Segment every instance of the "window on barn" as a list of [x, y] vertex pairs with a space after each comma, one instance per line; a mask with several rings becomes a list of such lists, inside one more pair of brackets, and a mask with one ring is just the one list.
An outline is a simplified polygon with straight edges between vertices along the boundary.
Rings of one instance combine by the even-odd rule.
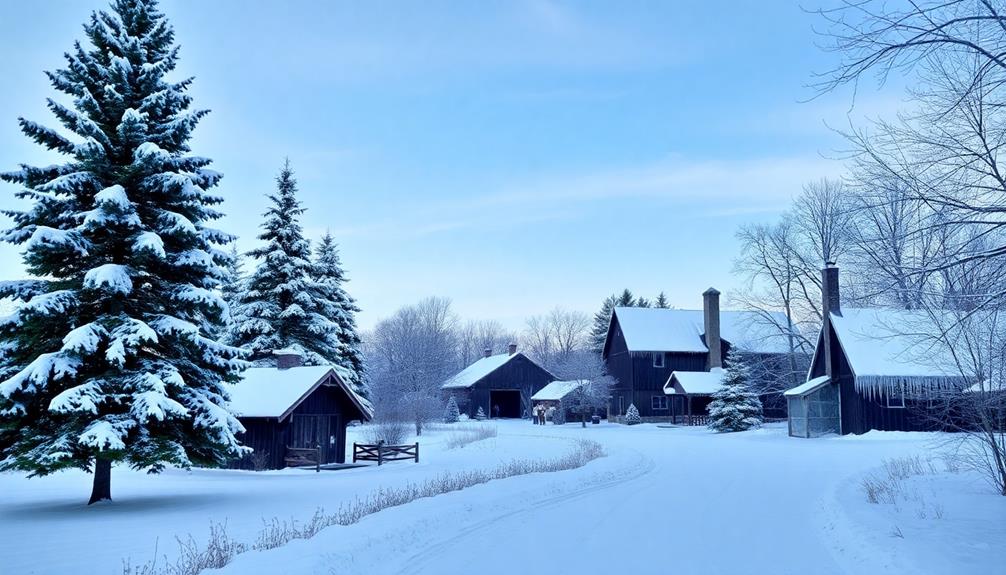
[[668, 400], [667, 396], [662, 395], [658, 396], [656, 395], [651, 397], [651, 409], [656, 410], [668, 410]]
[[896, 390], [888, 390], [886, 395], [887, 407], [890, 408], [905, 408], [905, 397], [903, 388], [899, 386]]
[[664, 352], [655, 352], [653, 355], [653, 367], [658, 368], [664, 368]]

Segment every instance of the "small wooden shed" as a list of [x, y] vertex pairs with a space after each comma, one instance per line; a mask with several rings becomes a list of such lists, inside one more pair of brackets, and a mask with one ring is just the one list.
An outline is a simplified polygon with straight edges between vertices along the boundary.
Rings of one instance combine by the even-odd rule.
[[[285, 368], [271, 367], [250, 368], [244, 372], [243, 380], [232, 387], [230, 407], [246, 430], [239, 438], [243, 444], [254, 449], [254, 454], [235, 463], [233, 467], [276, 469], [284, 468], [288, 449], [320, 449], [320, 463], [344, 463], [346, 456], [346, 426], [352, 420], [369, 421], [373, 415], [372, 406], [349, 386], [339, 372], [340, 368], [331, 366], [295, 366]], [[284, 361], [279, 365], [290, 365]]]

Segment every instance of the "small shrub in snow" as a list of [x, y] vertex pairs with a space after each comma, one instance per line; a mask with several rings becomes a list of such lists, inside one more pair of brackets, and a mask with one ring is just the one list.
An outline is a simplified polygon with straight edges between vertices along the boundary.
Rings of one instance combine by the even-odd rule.
[[489, 425], [475, 425], [469, 427], [456, 430], [448, 437], [446, 444], [448, 449], [460, 448], [470, 444], [485, 439], [497, 437], [497, 427]]
[[467, 414], [461, 413], [458, 420], [460, 422], [467, 422], [471, 420], [471, 419]]
[[723, 386], [712, 395], [713, 401], [708, 405], [709, 421], [709, 428], [719, 432], [730, 432], [743, 431], [758, 427], [762, 422], [762, 407], [760, 398], [748, 388], [749, 370], [739, 356], [734, 354], [729, 357], [729, 367], [725, 368]]
[[250, 462], [254, 471], [263, 471], [268, 468], [269, 460], [269, 452], [265, 450], [256, 450], [248, 456]]
[[457, 423], [460, 418], [460, 412], [456, 401], [453, 395], [448, 400], [445, 410], [444, 421], [446, 423]]
[[390, 420], [377, 422], [370, 426], [367, 435], [369, 443], [377, 444], [382, 441], [386, 444], [393, 445], [403, 444], [408, 436], [409, 429], [409, 425], [405, 422]]
[[475, 416], [475, 420], [482, 421], [486, 419], [486, 415], [481, 407], [479, 407]]
[[[600, 444], [587, 440], [579, 440], [575, 449], [563, 456], [546, 460], [520, 459], [502, 463], [491, 469], [447, 472], [419, 483], [410, 483], [400, 487], [377, 489], [368, 496], [343, 505], [332, 515], [319, 508], [309, 521], [304, 522], [272, 520], [267, 521], [251, 549], [258, 550], [274, 549], [297, 539], [308, 539], [329, 526], [355, 524], [368, 515], [420, 499], [461, 490], [494, 480], [535, 473], [557, 472], [579, 468], [605, 455]], [[179, 540], [183, 556], [174, 564], [159, 565], [156, 561], [134, 568], [128, 563], [124, 564], [123, 575], [197, 575], [204, 569], [222, 568], [238, 554], [248, 550], [248, 546], [230, 539], [223, 525], [211, 526], [211, 540], [206, 549], [201, 549], [191, 537], [186, 541]]]
[[635, 425], [641, 423], [642, 421], [638, 410], [633, 403], [629, 407], [626, 412], [625, 417], [625, 423], [628, 425]]

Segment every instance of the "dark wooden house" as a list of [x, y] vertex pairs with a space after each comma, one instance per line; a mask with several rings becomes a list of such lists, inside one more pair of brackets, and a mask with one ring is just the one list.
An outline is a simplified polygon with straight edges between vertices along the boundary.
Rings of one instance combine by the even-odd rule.
[[238, 436], [242, 443], [254, 450], [254, 454], [234, 463], [234, 467], [276, 469], [284, 468], [288, 448], [320, 448], [321, 463], [344, 463], [346, 456], [346, 426], [352, 420], [369, 421], [373, 414], [370, 404], [355, 393], [339, 374], [338, 368], [330, 366], [295, 366], [285, 368], [262, 367], [245, 370], [242, 381], [232, 386], [230, 407], [245, 428], [245, 432]]
[[[602, 354], [609, 374], [617, 380], [609, 408], [611, 415], [623, 417], [630, 404], [634, 404], [643, 418], [651, 420], [670, 420], [673, 414], [687, 414], [689, 400], [687, 394], [668, 392], [673, 386], [668, 387], [673, 372], [706, 372], [723, 366], [724, 359], [732, 349], [743, 349], [746, 353], [768, 358], [789, 355], [789, 340], [779, 326], [785, 325], [785, 317], [779, 314], [762, 315], [745, 311], [719, 311], [719, 292], [711, 288], [704, 293], [703, 310], [616, 307], [612, 314]], [[704, 402], [692, 398], [692, 414], [704, 413]]]
[[511, 345], [507, 353], [494, 355], [487, 349], [483, 357], [443, 383], [442, 387], [445, 398], [453, 395], [461, 412], [474, 418], [480, 408], [488, 418], [525, 418], [530, 411], [531, 396], [557, 378], [522, 353], [516, 352], [516, 346]]
[[785, 393], [789, 406], [789, 434], [798, 437], [813, 437], [831, 433], [846, 434], [861, 434], [871, 430], [900, 431], [923, 431], [938, 428], [937, 419], [932, 412], [932, 397], [940, 390], [969, 384], [954, 368], [954, 363], [914, 335], [923, 331], [930, 320], [924, 313], [895, 309], [841, 309], [839, 295], [838, 268], [830, 265], [823, 270], [823, 300], [824, 320], [806, 383]]

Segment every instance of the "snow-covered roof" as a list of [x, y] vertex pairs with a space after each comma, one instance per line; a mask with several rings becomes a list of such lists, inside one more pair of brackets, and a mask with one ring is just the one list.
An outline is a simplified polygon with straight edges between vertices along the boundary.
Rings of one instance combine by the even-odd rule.
[[711, 395], [723, 387], [724, 370], [720, 368], [713, 368], [710, 372], [686, 371], [676, 371], [672, 372], [664, 386], [664, 394]]
[[[703, 310], [687, 310], [652, 308], [616, 307], [613, 313], [617, 318], [629, 351], [637, 352], [654, 351], [689, 353], [707, 353], [708, 349], [701, 338], [704, 332]], [[786, 326], [785, 317], [782, 313], [771, 312], [765, 315], [749, 311], [720, 311], [720, 334], [722, 339], [731, 343], [735, 348], [757, 353], [788, 353], [788, 340], [778, 326]]]
[[956, 385], [963, 379], [955, 363], [942, 346], [937, 346], [928, 335], [935, 327], [931, 317], [922, 312], [884, 308], [852, 308], [842, 310], [841, 315], [832, 314], [831, 321], [840, 344], [856, 377], [856, 387], [861, 390], [865, 388], [876, 389], [899, 385], [909, 387], [939, 385]]
[[550, 383], [536, 393], [530, 398], [534, 401], [558, 401], [564, 398], [578, 387], [587, 383], [590, 380], [559, 380]]
[[801, 396], [816, 390], [829, 382], [831, 380], [826, 374], [812, 379], [800, 385], [785, 391], [783, 395], [786, 396]]
[[501, 367], [513, 358], [523, 354], [518, 353], [514, 354], [503, 353], [482, 358], [447, 380], [442, 384], [442, 388], [468, 388], [492, 372]]
[[251, 368], [244, 371], [242, 381], [230, 386], [229, 391], [231, 398], [229, 406], [231, 411], [239, 417], [253, 417], [284, 418], [320, 385], [329, 380], [340, 386], [367, 421], [373, 417], [373, 408], [367, 400], [361, 397], [352, 389], [332, 366], [302, 366], [283, 369], [269, 367]]

